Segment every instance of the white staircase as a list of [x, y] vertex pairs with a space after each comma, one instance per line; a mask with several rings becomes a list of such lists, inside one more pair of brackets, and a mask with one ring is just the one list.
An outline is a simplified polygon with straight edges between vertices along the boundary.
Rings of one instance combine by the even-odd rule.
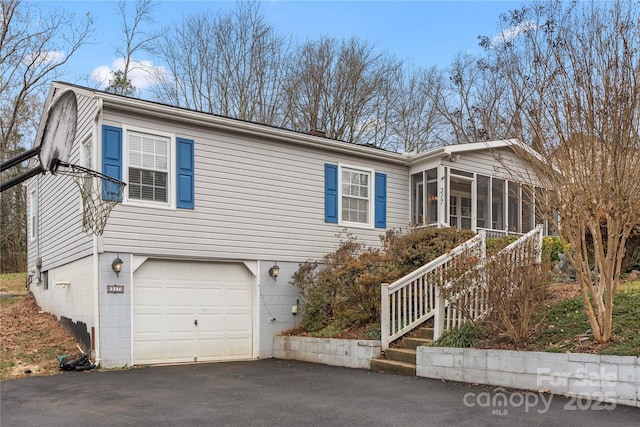
[[[486, 235], [483, 229], [478, 235], [459, 246], [391, 284], [382, 284], [381, 299], [381, 331], [382, 351], [387, 350], [391, 342], [400, 338], [433, 317], [433, 339], [437, 340], [445, 331], [457, 328], [467, 320], [442, 294], [442, 289], [449, 284], [447, 277], [457, 266], [456, 261], [465, 256], [465, 260], [475, 260], [474, 269], [482, 269], [486, 263]], [[503, 249], [494, 256], [508, 254], [513, 265], [520, 265], [520, 261], [533, 253], [539, 264], [541, 255], [543, 227], [538, 225], [535, 229], [524, 235]], [[472, 318], [476, 319], [486, 314], [487, 310], [486, 302], [483, 297], [485, 287], [491, 285], [482, 280], [482, 275], [473, 275], [481, 278], [472, 281], [462, 292], [457, 293], [456, 301], [462, 300], [467, 308], [466, 313], [472, 313]]]

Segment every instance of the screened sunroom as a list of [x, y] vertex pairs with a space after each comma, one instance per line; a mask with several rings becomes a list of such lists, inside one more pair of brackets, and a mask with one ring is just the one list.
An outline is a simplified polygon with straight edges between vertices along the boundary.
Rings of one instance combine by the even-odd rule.
[[503, 164], [510, 161], [522, 168], [526, 167], [515, 155], [510, 147], [518, 141], [510, 140], [484, 142], [442, 147], [417, 155], [412, 159], [410, 171], [411, 179], [411, 215], [412, 225], [417, 227], [432, 226], [442, 227], [447, 226], [476, 231], [485, 230], [490, 237], [508, 234], [523, 234], [533, 229], [536, 224], [545, 224], [545, 234], [551, 234], [550, 226], [540, 216], [536, 207], [544, 196], [543, 190], [530, 182], [526, 183], [513, 177], [517, 176], [530, 177], [530, 173], [516, 173], [512, 170], [507, 171]]

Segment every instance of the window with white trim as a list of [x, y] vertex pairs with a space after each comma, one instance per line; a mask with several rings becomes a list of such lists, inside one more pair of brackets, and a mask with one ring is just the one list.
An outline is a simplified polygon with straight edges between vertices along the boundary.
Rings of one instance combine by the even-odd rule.
[[127, 135], [128, 175], [128, 200], [135, 200], [168, 203], [169, 166], [170, 138], [161, 136], [132, 131], [128, 131]]
[[347, 167], [341, 167], [341, 192], [340, 196], [341, 208], [341, 222], [354, 223], [367, 225], [371, 225], [371, 201], [372, 187], [371, 172]]

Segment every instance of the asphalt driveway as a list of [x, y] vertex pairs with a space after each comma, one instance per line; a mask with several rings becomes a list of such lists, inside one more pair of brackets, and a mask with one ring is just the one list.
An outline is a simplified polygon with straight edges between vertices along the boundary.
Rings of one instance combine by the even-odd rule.
[[270, 359], [261, 361], [154, 367], [126, 370], [77, 372], [48, 377], [36, 377], [0, 382], [0, 423], [3, 427], [24, 426], [267, 426], [513, 426], [640, 426], [640, 409], [617, 405], [597, 404], [537, 393], [510, 392], [500, 389], [413, 377], [407, 377], [293, 361]]

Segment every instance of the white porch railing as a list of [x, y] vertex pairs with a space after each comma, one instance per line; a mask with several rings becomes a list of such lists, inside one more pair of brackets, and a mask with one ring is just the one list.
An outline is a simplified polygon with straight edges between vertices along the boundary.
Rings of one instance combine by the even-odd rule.
[[[446, 272], [454, 266], [456, 258], [465, 255], [471, 255], [479, 260], [475, 268], [482, 268], [486, 263], [486, 235], [482, 229], [477, 236], [391, 284], [382, 284], [381, 297], [381, 331], [382, 351], [386, 350], [391, 342], [407, 333], [430, 318], [434, 318], [434, 339], [438, 339], [446, 330], [455, 329], [468, 320], [463, 314], [463, 310], [458, 310], [443, 297], [441, 290], [445, 285]], [[496, 256], [508, 253], [513, 265], [519, 265], [531, 251], [535, 251], [537, 264], [541, 261], [543, 226], [538, 226], [500, 251]], [[474, 319], [484, 315], [487, 311], [483, 285], [474, 282], [456, 297], [456, 301], [463, 299], [463, 304], [467, 306], [464, 311]]]
[[519, 237], [523, 235], [523, 233], [516, 232], [505, 230], [492, 229], [486, 228], [482, 228], [478, 227], [477, 230], [478, 232], [483, 231], [485, 231], [487, 240], [488, 239], [492, 239], [505, 237], [510, 236], [514, 236]]
[[473, 255], [484, 259], [486, 246], [485, 233], [481, 233], [445, 254], [435, 259], [391, 284], [383, 283], [381, 294], [381, 332], [382, 350], [386, 350], [391, 342], [405, 334], [427, 320], [435, 316], [438, 321], [444, 320], [445, 300], [440, 294], [441, 285], [449, 267], [455, 259], [463, 255]]

